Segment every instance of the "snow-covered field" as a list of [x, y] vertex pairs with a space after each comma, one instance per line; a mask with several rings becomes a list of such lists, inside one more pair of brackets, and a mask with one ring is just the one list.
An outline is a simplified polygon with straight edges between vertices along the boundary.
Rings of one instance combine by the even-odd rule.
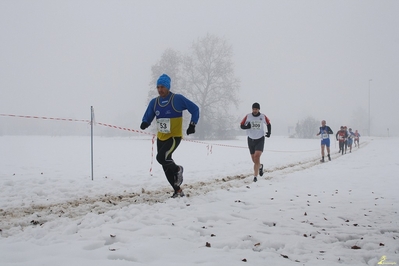
[[152, 153], [152, 137], [107, 138], [95, 137], [94, 142], [94, 180], [91, 180], [90, 151], [90, 137], [0, 136], [0, 266], [80, 265], [353, 265], [399, 264], [399, 160], [397, 154], [399, 139], [362, 138], [360, 147], [345, 155], [338, 154], [338, 146], [332, 141], [332, 161], [320, 164], [320, 140], [302, 140], [273, 136], [268, 140], [261, 160], [268, 172], [256, 183], [252, 182], [252, 165], [244, 136], [232, 141], [218, 141], [202, 143], [184, 140], [173, 156], [176, 162], [184, 166], [184, 190], [186, 198], [170, 199], [172, 191]]

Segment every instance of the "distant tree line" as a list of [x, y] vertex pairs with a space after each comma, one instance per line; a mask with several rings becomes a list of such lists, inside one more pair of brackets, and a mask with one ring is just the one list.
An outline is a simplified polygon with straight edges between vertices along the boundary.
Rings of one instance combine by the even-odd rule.
[[296, 134], [295, 137], [300, 138], [308, 139], [315, 138], [315, 136], [318, 132], [318, 129], [320, 125], [320, 122], [314, 118], [310, 116], [309, 116], [304, 119], [300, 121], [296, 124], [295, 131]]

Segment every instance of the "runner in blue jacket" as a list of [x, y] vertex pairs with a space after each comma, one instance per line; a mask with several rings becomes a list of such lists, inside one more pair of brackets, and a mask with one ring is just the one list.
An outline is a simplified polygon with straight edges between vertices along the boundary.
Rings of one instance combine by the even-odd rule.
[[156, 118], [158, 132], [157, 133], [157, 154], [156, 159], [162, 166], [168, 181], [174, 190], [173, 198], [185, 196], [180, 186], [183, 181], [183, 167], [176, 164], [172, 158], [172, 155], [179, 145], [183, 136], [182, 123], [183, 125], [183, 111], [186, 110], [191, 114], [191, 120], [188, 128], [186, 132], [187, 135], [195, 133], [195, 127], [199, 119], [199, 107], [191, 101], [186, 98], [182, 95], [173, 93], [170, 90], [171, 79], [167, 74], [162, 74], [157, 81], [157, 88], [159, 96], [151, 100], [142, 119], [142, 122], [140, 127], [142, 130], [146, 129], [150, 125], [154, 118]]

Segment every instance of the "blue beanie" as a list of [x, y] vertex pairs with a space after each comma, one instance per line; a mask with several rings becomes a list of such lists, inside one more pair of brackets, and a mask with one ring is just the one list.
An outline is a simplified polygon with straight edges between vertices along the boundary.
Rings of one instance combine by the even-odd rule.
[[160, 85], [164, 86], [165, 87], [166, 87], [169, 91], [170, 87], [171, 80], [169, 76], [165, 74], [164, 74], [162, 75], [161, 75], [157, 81], [157, 86]]

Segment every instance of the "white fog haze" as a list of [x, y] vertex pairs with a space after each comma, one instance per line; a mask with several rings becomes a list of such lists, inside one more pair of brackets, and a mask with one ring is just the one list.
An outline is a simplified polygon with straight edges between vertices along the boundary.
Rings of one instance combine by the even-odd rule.
[[[399, 0], [0, 0], [0, 266], [130, 266], [229, 265], [326, 266], [399, 265], [399, 161], [396, 155], [399, 144]], [[164, 76], [157, 82], [163, 72], [171, 78], [170, 91], [185, 96], [168, 94], [169, 78]], [[167, 98], [152, 102], [158, 92]], [[328, 127], [320, 128], [323, 119]], [[339, 132], [341, 125], [349, 128]]]
[[[0, 0], [0, 114], [90, 119], [90, 106], [94, 106], [96, 121], [138, 129], [148, 101], [147, 96], [150, 89], [157, 89], [151, 82], [151, 67], [159, 61], [164, 51], [169, 48], [184, 53], [190, 49], [192, 43], [208, 33], [226, 40], [232, 48], [235, 77], [240, 79], [239, 110], [225, 109], [236, 114], [238, 121], [251, 111], [252, 102], [259, 102], [262, 110], [271, 120], [273, 135], [288, 135], [288, 127], [295, 127], [297, 122], [309, 116], [319, 120], [325, 119], [335, 133], [342, 124], [357, 130], [367, 136], [369, 117], [372, 136], [399, 136], [399, 1], [233, 1], [229, 0], [195, 1], [178, 0], [120, 1], [14, 1]], [[33, 129], [38, 126], [38, 120], [0, 116], [0, 134], [13, 133], [13, 127]], [[66, 129], [73, 133], [77, 130], [72, 122]], [[42, 121], [40, 125], [58, 122]], [[79, 125], [84, 130], [88, 129], [87, 125]]]

